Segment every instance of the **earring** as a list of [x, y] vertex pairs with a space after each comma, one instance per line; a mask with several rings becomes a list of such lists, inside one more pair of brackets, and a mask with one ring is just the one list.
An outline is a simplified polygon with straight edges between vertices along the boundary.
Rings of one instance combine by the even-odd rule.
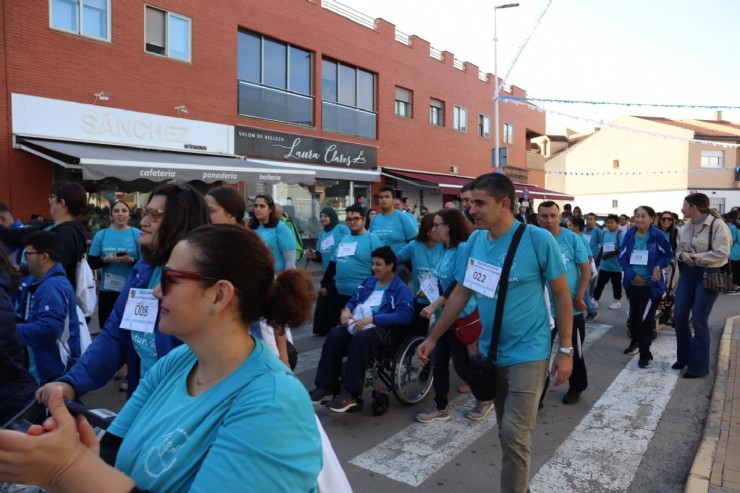
[[214, 315], [216, 314], [216, 310], [215, 307], [211, 307], [210, 311], [210, 315]]

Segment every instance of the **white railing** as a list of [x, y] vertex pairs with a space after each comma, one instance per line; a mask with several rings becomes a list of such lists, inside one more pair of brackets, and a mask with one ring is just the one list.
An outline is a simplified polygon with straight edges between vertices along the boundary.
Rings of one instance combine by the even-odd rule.
[[410, 46], [411, 43], [409, 35], [397, 29], [395, 31], [395, 40], [403, 44]]
[[430, 47], [430, 57], [441, 61], [443, 60], [443, 56], [442, 51], [431, 46]]
[[488, 75], [484, 72], [480, 70], [479, 69], [478, 76], [479, 80], [486, 82], [488, 81]]
[[371, 29], [375, 29], [375, 19], [372, 17], [341, 3], [334, 0], [322, 0], [321, 5], [326, 9], [343, 16], [355, 22]]
[[463, 71], [465, 70], [464, 62], [463, 61], [456, 58], [454, 58], [453, 65], [456, 69]]

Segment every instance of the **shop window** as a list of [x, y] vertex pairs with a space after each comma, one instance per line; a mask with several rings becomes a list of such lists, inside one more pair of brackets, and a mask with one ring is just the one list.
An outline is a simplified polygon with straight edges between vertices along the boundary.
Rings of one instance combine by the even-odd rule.
[[51, 28], [68, 32], [91, 38], [110, 41], [111, 11], [110, 0], [50, 0], [50, 24]]
[[430, 101], [430, 124], [438, 126], [444, 126], [444, 113], [445, 103], [439, 100], [431, 98]]
[[146, 5], [145, 49], [148, 52], [185, 61], [191, 61], [191, 19], [184, 16]]
[[503, 143], [507, 145], [514, 145], [514, 129], [513, 125], [508, 123], [504, 123], [503, 128]]
[[395, 91], [395, 114], [403, 117], [412, 118], [412, 104], [413, 94], [411, 90], [396, 86]]
[[238, 31], [238, 83], [239, 87], [238, 112], [241, 115], [278, 121], [298, 125], [313, 126], [312, 69], [312, 55], [309, 51], [247, 31]]
[[322, 130], [375, 139], [376, 135], [376, 122], [377, 118], [375, 100], [375, 74], [349, 65], [324, 58], [322, 62]]
[[463, 107], [455, 105], [453, 112], [453, 129], [462, 132], [467, 132], [467, 109]]
[[480, 114], [479, 117], [478, 127], [478, 131], [479, 137], [490, 138], [490, 117]]

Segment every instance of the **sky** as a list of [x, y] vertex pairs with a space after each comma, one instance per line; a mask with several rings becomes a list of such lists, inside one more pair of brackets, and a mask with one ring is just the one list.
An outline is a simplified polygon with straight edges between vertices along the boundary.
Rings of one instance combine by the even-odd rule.
[[[740, 66], [737, 62], [740, 34], [736, 23], [740, 16], [740, 0], [519, 0], [519, 7], [497, 10], [498, 73], [506, 82], [526, 90], [529, 98], [575, 101], [735, 107], [739, 109], [721, 108], [723, 119], [740, 123]], [[382, 18], [406, 34], [414, 34], [430, 42], [434, 48], [454, 53], [458, 59], [476, 64], [485, 72], [494, 73], [494, 6], [511, 3], [517, 0], [340, 0], [343, 4], [374, 18]], [[566, 126], [577, 131], [586, 131], [623, 115], [660, 116], [681, 119], [714, 119], [716, 108], [662, 108], [650, 106], [632, 106], [536, 102], [547, 111], [547, 133], [557, 133]], [[559, 112], [576, 118], [563, 117]]]

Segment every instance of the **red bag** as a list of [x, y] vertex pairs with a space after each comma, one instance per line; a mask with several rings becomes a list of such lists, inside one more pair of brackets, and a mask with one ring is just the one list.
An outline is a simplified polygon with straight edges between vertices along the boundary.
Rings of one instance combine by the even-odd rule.
[[482, 331], [482, 326], [477, 308], [472, 313], [464, 317], [458, 319], [451, 325], [450, 329], [457, 340], [465, 345], [471, 344], [478, 340]]

